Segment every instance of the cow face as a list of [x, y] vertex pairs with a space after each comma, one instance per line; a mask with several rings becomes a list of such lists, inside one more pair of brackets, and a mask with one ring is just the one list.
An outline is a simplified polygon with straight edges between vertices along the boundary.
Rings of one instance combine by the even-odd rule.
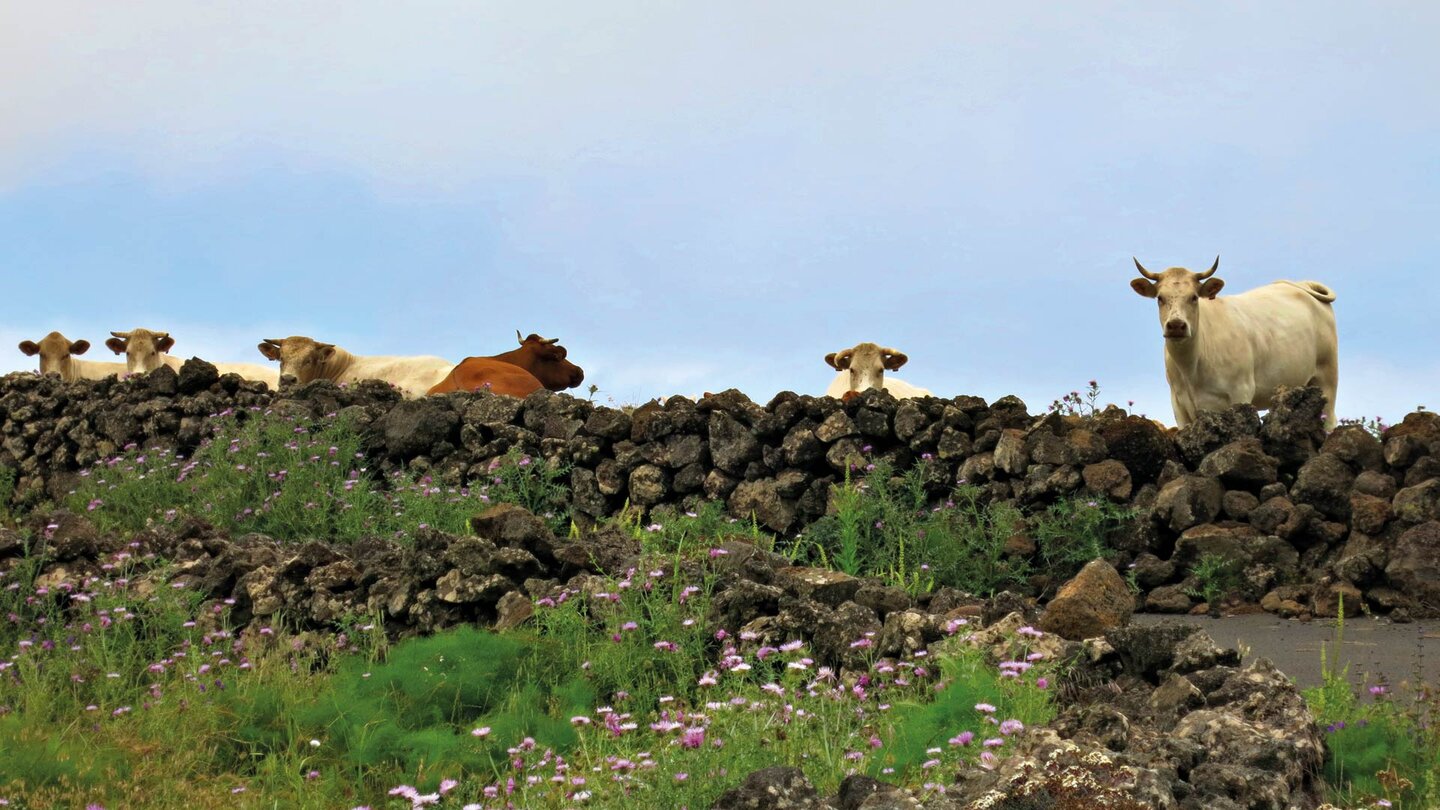
[[520, 340], [520, 348], [515, 352], [516, 358], [513, 362], [529, 371], [547, 390], [558, 391], [578, 386], [584, 381], [583, 369], [567, 360], [567, 350], [558, 344], [558, 338], [545, 339], [534, 333]]
[[894, 349], [867, 342], [859, 344], [853, 348], [826, 355], [825, 360], [830, 366], [840, 371], [849, 371], [849, 390], [854, 393], [871, 388], [884, 389], [884, 372], [898, 370], [908, 361], [908, 356]]
[[175, 342], [167, 332], [154, 332], [144, 329], [136, 329], [129, 332], [111, 332], [112, 337], [106, 340], [105, 345], [118, 355], [123, 353], [126, 357], [127, 372], [131, 374], [146, 373], [158, 368], [164, 363], [160, 355], [167, 352], [173, 347]]
[[39, 342], [23, 341], [19, 343], [19, 349], [28, 356], [39, 356], [39, 370], [41, 374], [58, 374], [65, 378], [70, 368], [69, 357], [84, 354], [91, 346], [86, 340], [71, 341], [58, 332], [52, 331]]
[[1212, 277], [1218, 268], [1218, 256], [1211, 268], [1203, 273], [1194, 273], [1182, 267], [1172, 267], [1159, 274], [1149, 272], [1135, 259], [1135, 264], [1143, 277], [1132, 280], [1131, 286], [1138, 295], [1157, 300], [1162, 333], [1167, 341], [1182, 341], [1194, 336], [1198, 328], [1201, 299], [1213, 300], [1225, 285], [1222, 279]]
[[279, 362], [281, 376], [292, 375], [302, 384], [317, 379], [328, 377], [327, 366], [337, 352], [334, 344], [322, 343], [305, 336], [292, 336], [284, 339], [266, 339], [258, 345], [259, 350], [267, 359]]

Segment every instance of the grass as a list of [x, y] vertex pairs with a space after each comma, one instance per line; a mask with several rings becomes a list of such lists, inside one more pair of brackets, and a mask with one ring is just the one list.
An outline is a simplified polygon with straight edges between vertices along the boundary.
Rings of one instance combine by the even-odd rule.
[[1349, 806], [1392, 807], [1401, 810], [1427, 810], [1440, 806], [1440, 694], [1431, 686], [1422, 685], [1411, 695], [1398, 694], [1385, 680], [1371, 681], [1361, 690], [1351, 681], [1348, 664], [1340, 665], [1334, 659], [1342, 649], [1344, 634], [1343, 600], [1337, 621], [1333, 654], [1322, 647], [1322, 685], [1303, 692], [1311, 711], [1325, 732], [1327, 745], [1326, 778], [1332, 789], [1332, 801]]
[[[1134, 514], [1106, 500], [1086, 497], [1067, 498], [1027, 515], [1009, 502], [986, 502], [982, 488], [961, 483], [941, 502], [933, 505], [928, 482], [935, 478], [934, 459], [923, 457], [918, 464], [898, 476], [882, 460], [850, 473], [831, 492], [834, 511], [802, 533], [797, 554], [853, 575], [878, 577], [916, 596], [943, 586], [986, 595], [1027, 584], [1030, 575], [1041, 569], [1057, 584], [1075, 573], [1087, 562], [1111, 554], [1108, 538]], [[1007, 550], [1008, 544], [1022, 534], [1035, 542], [1034, 556]]]
[[[232, 534], [257, 531], [290, 541], [391, 536], [402, 542], [423, 525], [463, 534], [467, 518], [496, 500], [519, 503], [574, 532], [564, 511], [563, 470], [517, 453], [497, 461], [475, 488], [441, 487], [428, 478], [397, 474], [381, 479], [368, 467], [359, 433], [347, 419], [295, 420], [248, 412], [217, 415], [213, 435], [188, 458], [133, 446], [85, 471], [66, 503], [105, 530], [135, 540], [103, 562], [100, 575], [41, 586], [43, 543], [0, 578], [0, 726], [0, 797], [12, 807], [420, 807], [621, 807], [639, 798], [664, 807], [705, 807], [751, 771], [779, 763], [801, 766], [821, 791], [834, 791], [846, 774], [871, 772], [911, 786], [943, 791], [940, 772], [991, 765], [995, 749], [1053, 711], [1041, 672], [1051, 662], [1013, 661], [998, 669], [966, 647], [938, 659], [887, 660], [865, 655], [873, 638], [851, 640], [870, 668], [845, 676], [815, 662], [802, 640], [765, 638], [709, 624], [710, 602], [724, 545], [740, 539], [774, 550], [778, 541], [712, 503], [686, 513], [658, 509], [647, 524], [634, 516], [621, 521], [642, 544], [644, 566], [539, 600], [531, 627], [500, 634], [465, 627], [391, 645], [377, 617], [349, 616], [328, 633], [296, 632], [279, 624], [232, 627], [229, 604], [199, 594], [146, 546], [142, 529], [187, 516], [201, 517]], [[851, 552], [916, 591], [941, 581], [922, 560], [963, 529], [954, 505], [926, 512], [917, 478], [890, 489], [888, 474], [856, 482], [850, 514], [876, 510], [895, 527], [880, 555], [859, 549], [878, 536], [856, 533]], [[964, 529], [999, 536], [1013, 524], [992, 509], [989, 526]], [[900, 528], [919, 533], [914, 542], [892, 534]]]
[[[368, 618], [355, 617], [331, 634], [297, 633], [270, 626], [230, 627], [228, 604], [205, 600], [141, 546], [114, 555], [106, 576], [37, 589], [35, 558], [0, 578], [0, 650], [6, 654], [0, 679], [0, 796], [14, 807], [293, 807], [420, 806], [432, 796], [440, 806], [621, 807], [641, 798], [659, 807], [705, 807], [752, 770], [776, 764], [801, 766], [821, 790], [833, 791], [848, 773], [872, 772], [920, 788], [948, 769], [989, 766], [995, 750], [1053, 711], [1040, 674], [1050, 662], [1016, 661], [995, 668], [973, 649], [940, 659], [876, 660], [856, 680], [816, 664], [801, 641], [774, 642], [706, 625], [714, 555], [700, 546], [653, 560], [586, 593], [565, 591], [540, 601], [534, 628], [499, 634], [468, 627], [389, 645]], [[678, 572], [698, 568], [698, 579], [682, 580]]]
[[[834, 512], [787, 545], [710, 503], [691, 512], [657, 509], [648, 523], [633, 513], [620, 521], [642, 543], [644, 565], [538, 601], [533, 626], [500, 635], [467, 627], [391, 645], [374, 617], [350, 616], [328, 633], [299, 633], [282, 626], [230, 626], [228, 604], [205, 599], [137, 539], [105, 561], [101, 575], [37, 588], [43, 557], [26, 556], [0, 578], [0, 797], [11, 807], [503, 807], [706, 807], [752, 770], [784, 763], [800, 767], [823, 793], [858, 772], [937, 794], [963, 770], [992, 767], [1014, 737], [1051, 720], [1053, 663], [1030, 657], [1025, 627], [998, 668], [980, 652], [956, 644], [943, 656], [888, 660], [865, 655], [868, 668], [843, 675], [816, 663], [802, 640], [765, 638], [708, 624], [715, 563], [735, 536], [804, 561], [881, 578], [916, 595], [945, 585], [983, 594], [1026, 584], [1038, 570], [1060, 581], [1089, 560], [1109, 554], [1108, 536], [1130, 515], [1107, 501], [1068, 498], [1027, 515], [962, 483], [935, 504], [933, 459], [898, 475], [880, 462], [849, 474], [833, 491]], [[86, 471], [67, 503], [106, 530], [126, 536], [192, 514], [233, 533], [258, 531], [289, 541], [390, 536], [403, 541], [422, 525], [464, 534], [468, 517], [494, 501], [518, 502], [565, 529], [563, 470], [516, 452], [497, 462], [476, 488], [445, 487], [404, 473], [381, 478], [368, 468], [355, 426], [343, 419], [298, 421], [245, 412], [217, 417], [214, 435], [190, 458], [132, 447]], [[1337, 801], [1418, 809], [1440, 806], [1440, 698], [1431, 690], [1403, 699], [1382, 682], [1356, 692], [1345, 669], [1326, 664], [1324, 685], [1305, 694], [1330, 744], [1327, 771]], [[1203, 558], [1195, 573], [1204, 591], [1223, 587], [1227, 572]], [[10, 503], [15, 473], [0, 468], [0, 504]], [[1022, 533], [1034, 543], [1033, 553], [1015, 553], [1011, 540]], [[869, 651], [874, 639], [860, 636], [851, 649]]]
[[7, 524], [13, 522], [12, 507], [12, 502], [15, 491], [18, 475], [16, 470], [7, 466], [0, 466], [0, 524]]
[[187, 459], [166, 450], [143, 450], [134, 446], [81, 472], [80, 483], [65, 501], [72, 510], [86, 513], [103, 530], [130, 533], [186, 515], [200, 517], [232, 533], [258, 532], [287, 540], [318, 538], [346, 542], [374, 535], [408, 539], [417, 528], [431, 527], [453, 533], [465, 533], [467, 519], [494, 501], [516, 502], [546, 517], [556, 529], [568, 525], [561, 469], [518, 452], [492, 462], [489, 481], [474, 487], [441, 486], [430, 478], [397, 472], [383, 479], [369, 468], [360, 434], [346, 417], [303, 420], [239, 412], [215, 418], [214, 433]]
[[1220, 554], [1207, 553], [1200, 556], [1190, 568], [1188, 573], [1196, 580], [1196, 585], [1185, 590], [1185, 594], [1208, 603], [1211, 615], [1219, 616], [1220, 601], [1240, 583], [1240, 572], [1236, 561]]

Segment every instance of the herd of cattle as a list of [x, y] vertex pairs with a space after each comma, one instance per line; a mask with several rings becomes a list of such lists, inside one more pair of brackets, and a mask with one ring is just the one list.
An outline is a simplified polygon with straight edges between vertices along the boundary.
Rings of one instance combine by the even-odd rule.
[[[1328, 401], [1326, 428], [1334, 428], [1338, 380], [1337, 335], [1333, 309], [1334, 293], [1316, 281], [1279, 281], [1233, 296], [1217, 297], [1225, 282], [1215, 276], [1219, 257], [1209, 270], [1199, 274], [1177, 266], [1154, 274], [1135, 261], [1141, 276], [1130, 283], [1137, 294], [1157, 301], [1165, 346], [1165, 366], [1177, 426], [1185, 427], [1203, 410], [1218, 410], [1243, 402], [1267, 409], [1277, 386], [1318, 385]], [[585, 375], [556, 340], [533, 334], [522, 338], [517, 330], [518, 348], [493, 356], [469, 357], [457, 364], [437, 356], [361, 356], [302, 335], [261, 341], [259, 352], [279, 367], [246, 363], [216, 363], [217, 370], [277, 387], [282, 374], [292, 376], [302, 383], [323, 378], [341, 384], [376, 378], [397, 386], [407, 397], [480, 390], [521, 397], [543, 388], [556, 392], [580, 385]], [[178, 370], [182, 361], [168, 353], [176, 343], [169, 333], [138, 329], [113, 333], [105, 344], [126, 363], [81, 360], [91, 344], [52, 332], [39, 341], [22, 341], [18, 348], [28, 356], [39, 356], [39, 372], [59, 374], [65, 381], [150, 372], [164, 365]], [[903, 367], [909, 358], [898, 350], [867, 342], [826, 356], [824, 361], [838, 372], [825, 394], [843, 399], [870, 388], [882, 388], [898, 398], [930, 396], [931, 392], [885, 374]]]

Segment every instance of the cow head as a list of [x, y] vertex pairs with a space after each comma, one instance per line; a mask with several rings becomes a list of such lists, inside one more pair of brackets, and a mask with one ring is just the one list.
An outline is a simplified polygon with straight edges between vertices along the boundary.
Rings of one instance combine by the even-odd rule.
[[300, 384], [317, 379], [330, 377], [327, 367], [338, 351], [334, 344], [319, 342], [305, 336], [292, 336], [284, 339], [265, 339], [258, 346], [259, 351], [269, 360], [278, 361], [280, 365], [280, 374], [294, 376]]
[[521, 348], [497, 357], [526, 369], [548, 390], [559, 391], [580, 385], [584, 378], [583, 369], [567, 360], [567, 350], [558, 344], [558, 338], [545, 339], [533, 333], [522, 339], [518, 329], [516, 335]]
[[91, 346], [86, 340], [71, 341], [58, 332], [52, 331], [37, 343], [30, 340], [19, 342], [19, 349], [28, 356], [39, 356], [39, 369], [41, 374], [55, 373], [65, 378], [70, 368], [69, 358], [73, 355], [83, 355]]
[[1162, 331], [1166, 341], [1177, 341], [1193, 337], [1198, 329], [1200, 300], [1215, 298], [1224, 286], [1222, 279], [1212, 277], [1218, 268], [1218, 255], [1211, 268], [1203, 273], [1195, 273], [1180, 267], [1172, 267], [1158, 274], [1146, 270], [1136, 259], [1134, 263], [1143, 277], [1132, 280], [1131, 286], [1138, 295], [1157, 300]]
[[105, 345], [118, 355], [123, 353], [126, 357], [127, 373], [134, 374], [150, 372], [160, 367], [163, 363], [160, 354], [169, 352], [176, 342], [167, 332], [155, 332], [144, 329], [135, 329], [129, 332], [111, 332], [112, 337], [106, 340]]
[[886, 348], [873, 343], [866, 342], [849, 349], [826, 355], [825, 360], [830, 366], [840, 371], [849, 371], [849, 391], [858, 392], [871, 388], [884, 389], [884, 372], [898, 370], [908, 361], [907, 355], [892, 348]]

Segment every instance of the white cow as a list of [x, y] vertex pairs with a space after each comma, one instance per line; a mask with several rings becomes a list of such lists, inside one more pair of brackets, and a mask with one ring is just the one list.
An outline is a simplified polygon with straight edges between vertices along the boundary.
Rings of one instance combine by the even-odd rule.
[[[116, 355], [123, 354], [127, 357], [127, 368], [131, 374], [147, 373], [164, 365], [178, 371], [183, 364], [182, 360], [168, 353], [175, 343], [169, 333], [137, 328], [128, 332], [111, 332], [112, 337], [105, 343]], [[218, 362], [213, 364], [220, 374], [234, 373], [248, 380], [264, 382], [272, 389], [278, 389], [279, 373], [275, 368], [253, 363], [228, 363]]]
[[382, 380], [400, 388], [407, 397], [421, 397], [447, 377], [456, 364], [436, 356], [357, 356], [332, 344], [319, 342], [305, 336], [293, 336], [282, 339], [267, 339], [259, 344], [259, 350], [267, 358], [280, 363], [280, 375], [294, 375], [301, 384], [317, 379], [326, 379], [339, 383], [351, 383], [369, 379]]
[[84, 340], [72, 342], [57, 331], [52, 331], [38, 343], [27, 340], [19, 343], [19, 349], [28, 356], [40, 355], [39, 370], [41, 374], [57, 373], [66, 381], [85, 379], [96, 380], [112, 376], [123, 376], [126, 372], [126, 365], [118, 363], [80, 360], [75, 357], [88, 351], [90, 343]]
[[1230, 297], [1216, 298], [1225, 282], [1212, 276], [1218, 268], [1219, 257], [1208, 271], [1198, 274], [1176, 266], [1156, 275], [1134, 261], [1143, 278], [1133, 279], [1130, 286], [1141, 296], [1157, 300], [1165, 345], [1165, 364], [1177, 426], [1183, 427], [1195, 420], [1201, 410], [1221, 410], [1235, 404], [1246, 403], [1269, 409], [1277, 386], [1319, 385], [1327, 399], [1326, 429], [1336, 426], [1336, 393], [1338, 385], [1337, 331], [1332, 304], [1336, 296], [1326, 285], [1313, 281], [1279, 281]]
[[825, 362], [840, 372], [827, 388], [826, 396], [839, 398], [871, 388], [884, 389], [896, 398], [906, 398], [932, 396], [930, 391], [884, 374], [886, 370], [899, 370], [908, 360], [908, 356], [892, 348], [885, 348], [873, 343], [866, 342], [849, 349], [826, 355]]

